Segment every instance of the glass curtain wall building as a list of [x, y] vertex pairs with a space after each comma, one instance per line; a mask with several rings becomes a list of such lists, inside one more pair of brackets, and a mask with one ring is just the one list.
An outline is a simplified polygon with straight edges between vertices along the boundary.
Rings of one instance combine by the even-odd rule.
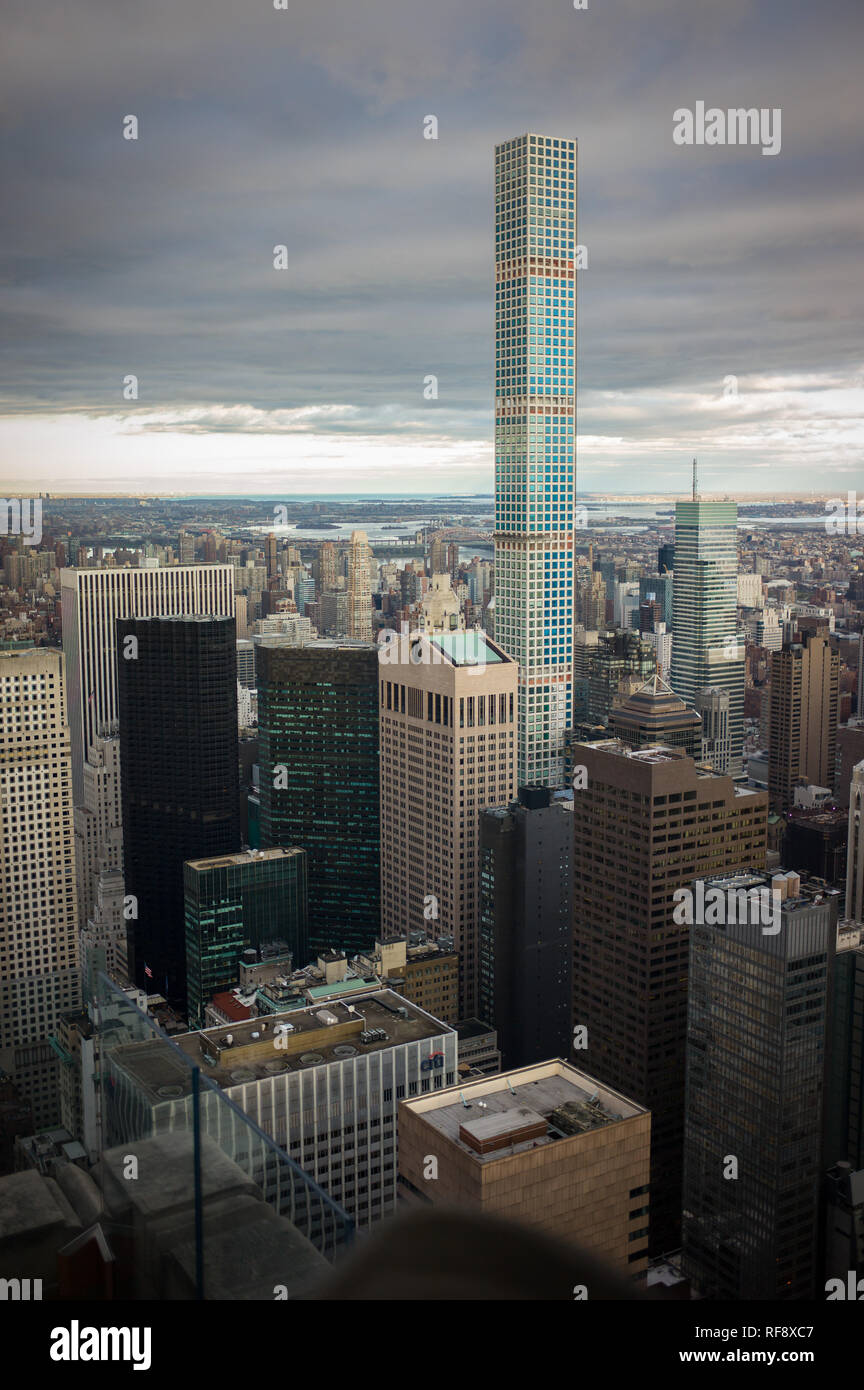
[[263, 851], [249, 850], [236, 854], [192, 861], [184, 864], [184, 884], [188, 1013], [191, 1027], [203, 1027], [206, 1006], [215, 994], [237, 986], [239, 961], [244, 949], [254, 949], [260, 956], [291, 954], [297, 968], [307, 964], [308, 946], [306, 856], [302, 849], [280, 847]]
[[300, 846], [308, 855], [309, 944], [312, 952], [337, 947], [353, 954], [368, 948], [380, 929], [380, 786], [378, 711], [378, 648], [372, 644], [318, 640], [302, 646], [287, 646], [264, 638], [255, 646], [259, 702], [259, 756], [262, 847]]
[[495, 175], [496, 283], [495, 453], [496, 459], [495, 586], [495, 638], [519, 665], [518, 783], [559, 786], [564, 776], [564, 733], [572, 717], [572, 648], [573, 644], [576, 342], [576, 141], [528, 134], [497, 146]]
[[725, 758], [714, 759], [715, 771], [739, 777], [742, 770], [745, 648], [737, 633], [737, 505], [732, 502], [709, 502], [693, 500], [676, 503], [675, 522], [675, 565], [673, 591], [673, 639], [670, 680], [672, 688], [689, 705], [696, 707], [697, 692], [708, 688], [729, 691], [729, 740], [728, 765], [723, 765]]

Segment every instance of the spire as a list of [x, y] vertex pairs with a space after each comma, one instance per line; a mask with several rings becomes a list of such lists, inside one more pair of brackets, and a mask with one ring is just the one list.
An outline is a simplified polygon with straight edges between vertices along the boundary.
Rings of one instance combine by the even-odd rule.
[[692, 463], [693, 474], [692, 475], [692, 500], [697, 502], [698, 498], [697, 462], [696, 458], [694, 456]]

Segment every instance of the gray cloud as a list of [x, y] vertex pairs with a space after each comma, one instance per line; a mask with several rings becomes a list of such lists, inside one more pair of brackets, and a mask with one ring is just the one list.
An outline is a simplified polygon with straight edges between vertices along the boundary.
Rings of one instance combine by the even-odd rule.
[[[837, 399], [825, 382], [860, 387], [862, 189], [858, 82], [862, 17], [848, 0], [830, 0], [816, 12], [800, 0], [738, 0], [709, 8], [684, 0], [591, 0], [585, 13], [556, 0], [541, 3], [368, 0], [350, 7], [295, 0], [288, 11], [224, 0], [83, 0], [76, 6], [11, 2], [1, 102], [7, 129], [0, 290], [4, 393], [0, 405], [9, 417], [70, 413], [96, 421], [129, 414], [117, 427], [118, 465], [148, 478], [146, 457], [130, 446], [152, 436], [227, 434], [310, 435], [340, 442], [328, 466], [349, 469], [352, 436], [362, 457], [368, 439], [455, 448], [488, 487], [492, 354], [492, 147], [526, 128], [580, 138], [580, 236], [590, 254], [579, 288], [580, 456], [595, 491], [604, 467], [642, 487], [645, 457], [669, 464], [698, 446], [744, 482], [755, 461], [806, 472], [815, 458], [845, 467], [856, 446], [855, 405]], [[672, 110], [700, 99], [721, 106], [783, 106], [783, 150], [769, 161], [755, 149], [674, 147]], [[752, 384], [735, 420], [714, 399], [729, 373]], [[53, 480], [74, 472], [60, 433], [44, 466]], [[427, 372], [439, 376], [439, 402], [426, 409], [421, 384]], [[139, 402], [124, 404], [120, 387], [128, 372], [140, 377]], [[120, 138], [125, 113], [141, 118], [139, 141]], [[271, 252], [281, 242], [289, 249], [289, 269], [274, 271]], [[439, 141], [421, 139], [425, 114], [439, 118]], [[804, 374], [817, 383], [797, 396], [791, 382]], [[0, 476], [17, 473], [14, 456], [0, 458]]]

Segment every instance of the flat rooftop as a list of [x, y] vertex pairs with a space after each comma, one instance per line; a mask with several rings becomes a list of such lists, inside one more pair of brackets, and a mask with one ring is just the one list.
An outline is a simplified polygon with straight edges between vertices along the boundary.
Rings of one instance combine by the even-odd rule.
[[511, 661], [491, 643], [484, 632], [474, 629], [465, 631], [455, 631], [447, 633], [432, 632], [428, 637], [429, 643], [440, 650], [456, 667], [501, 664]]
[[[557, 1060], [485, 1078], [403, 1102], [414, 1114], [420, 1115], [427, 1124], [479, 1163], [497, 1160], [538, 1146], [602, 1128], [649, 1112], [644, 1108], [563, 1061]], [[476, 1150], [479, 1143], [494, 1144], [497, 1137], [502, 1145], [483, 1153]], [[528, 1139], [518, 1140], [518, 1130], [529, 1128], [533, 1131]], [[538, 1121], [546, 1123], [546, 1134], [537, 1134]], [[466, 1131], [475, 1142], [466, 1143], [462, 1135]], [[516, 1142], [508, 1143], [507, 1136], [516, 1135]]]
[[[455, 1031], [389, 989], [378, 989], [352, 1001], [351, 1007], [337, 999], [324, 1000], [304, 1008], [172, 1037], [172, 1048], [159, 1038], [117, 1047], [111, 1055], [113, 1063], [124, 1071], [153, 1104], [191, 1093], [191, 1064], [199, 1066], [204, 1075], [224, 1089], [290, 1072], [297, 1072], [411, 1042], [420, 1042]], [[290, 1026], [285, 1049], [273, 1043], [280, 1025]], [[320, 1016], [327, 1015], [336, 1021], [329, 1023]], [[185, 1054], [185, 1061], [174, 1048]]]
[[303, 850], [295, 846], [288, 847], [277, 847], [260, 850], [249, 851], [245, 850], [229, 854], [187, 861], [191, 867], [197, 871], [233, 866], [244, 865], [286, 857], [293, 857], [303, 853]]

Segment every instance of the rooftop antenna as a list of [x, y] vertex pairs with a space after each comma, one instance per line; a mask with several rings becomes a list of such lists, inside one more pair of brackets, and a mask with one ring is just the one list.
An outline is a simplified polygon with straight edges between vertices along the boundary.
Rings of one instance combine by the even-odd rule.
[[692, 463], [692, 501], [698, 501], [697, 461], [694, 456]]

